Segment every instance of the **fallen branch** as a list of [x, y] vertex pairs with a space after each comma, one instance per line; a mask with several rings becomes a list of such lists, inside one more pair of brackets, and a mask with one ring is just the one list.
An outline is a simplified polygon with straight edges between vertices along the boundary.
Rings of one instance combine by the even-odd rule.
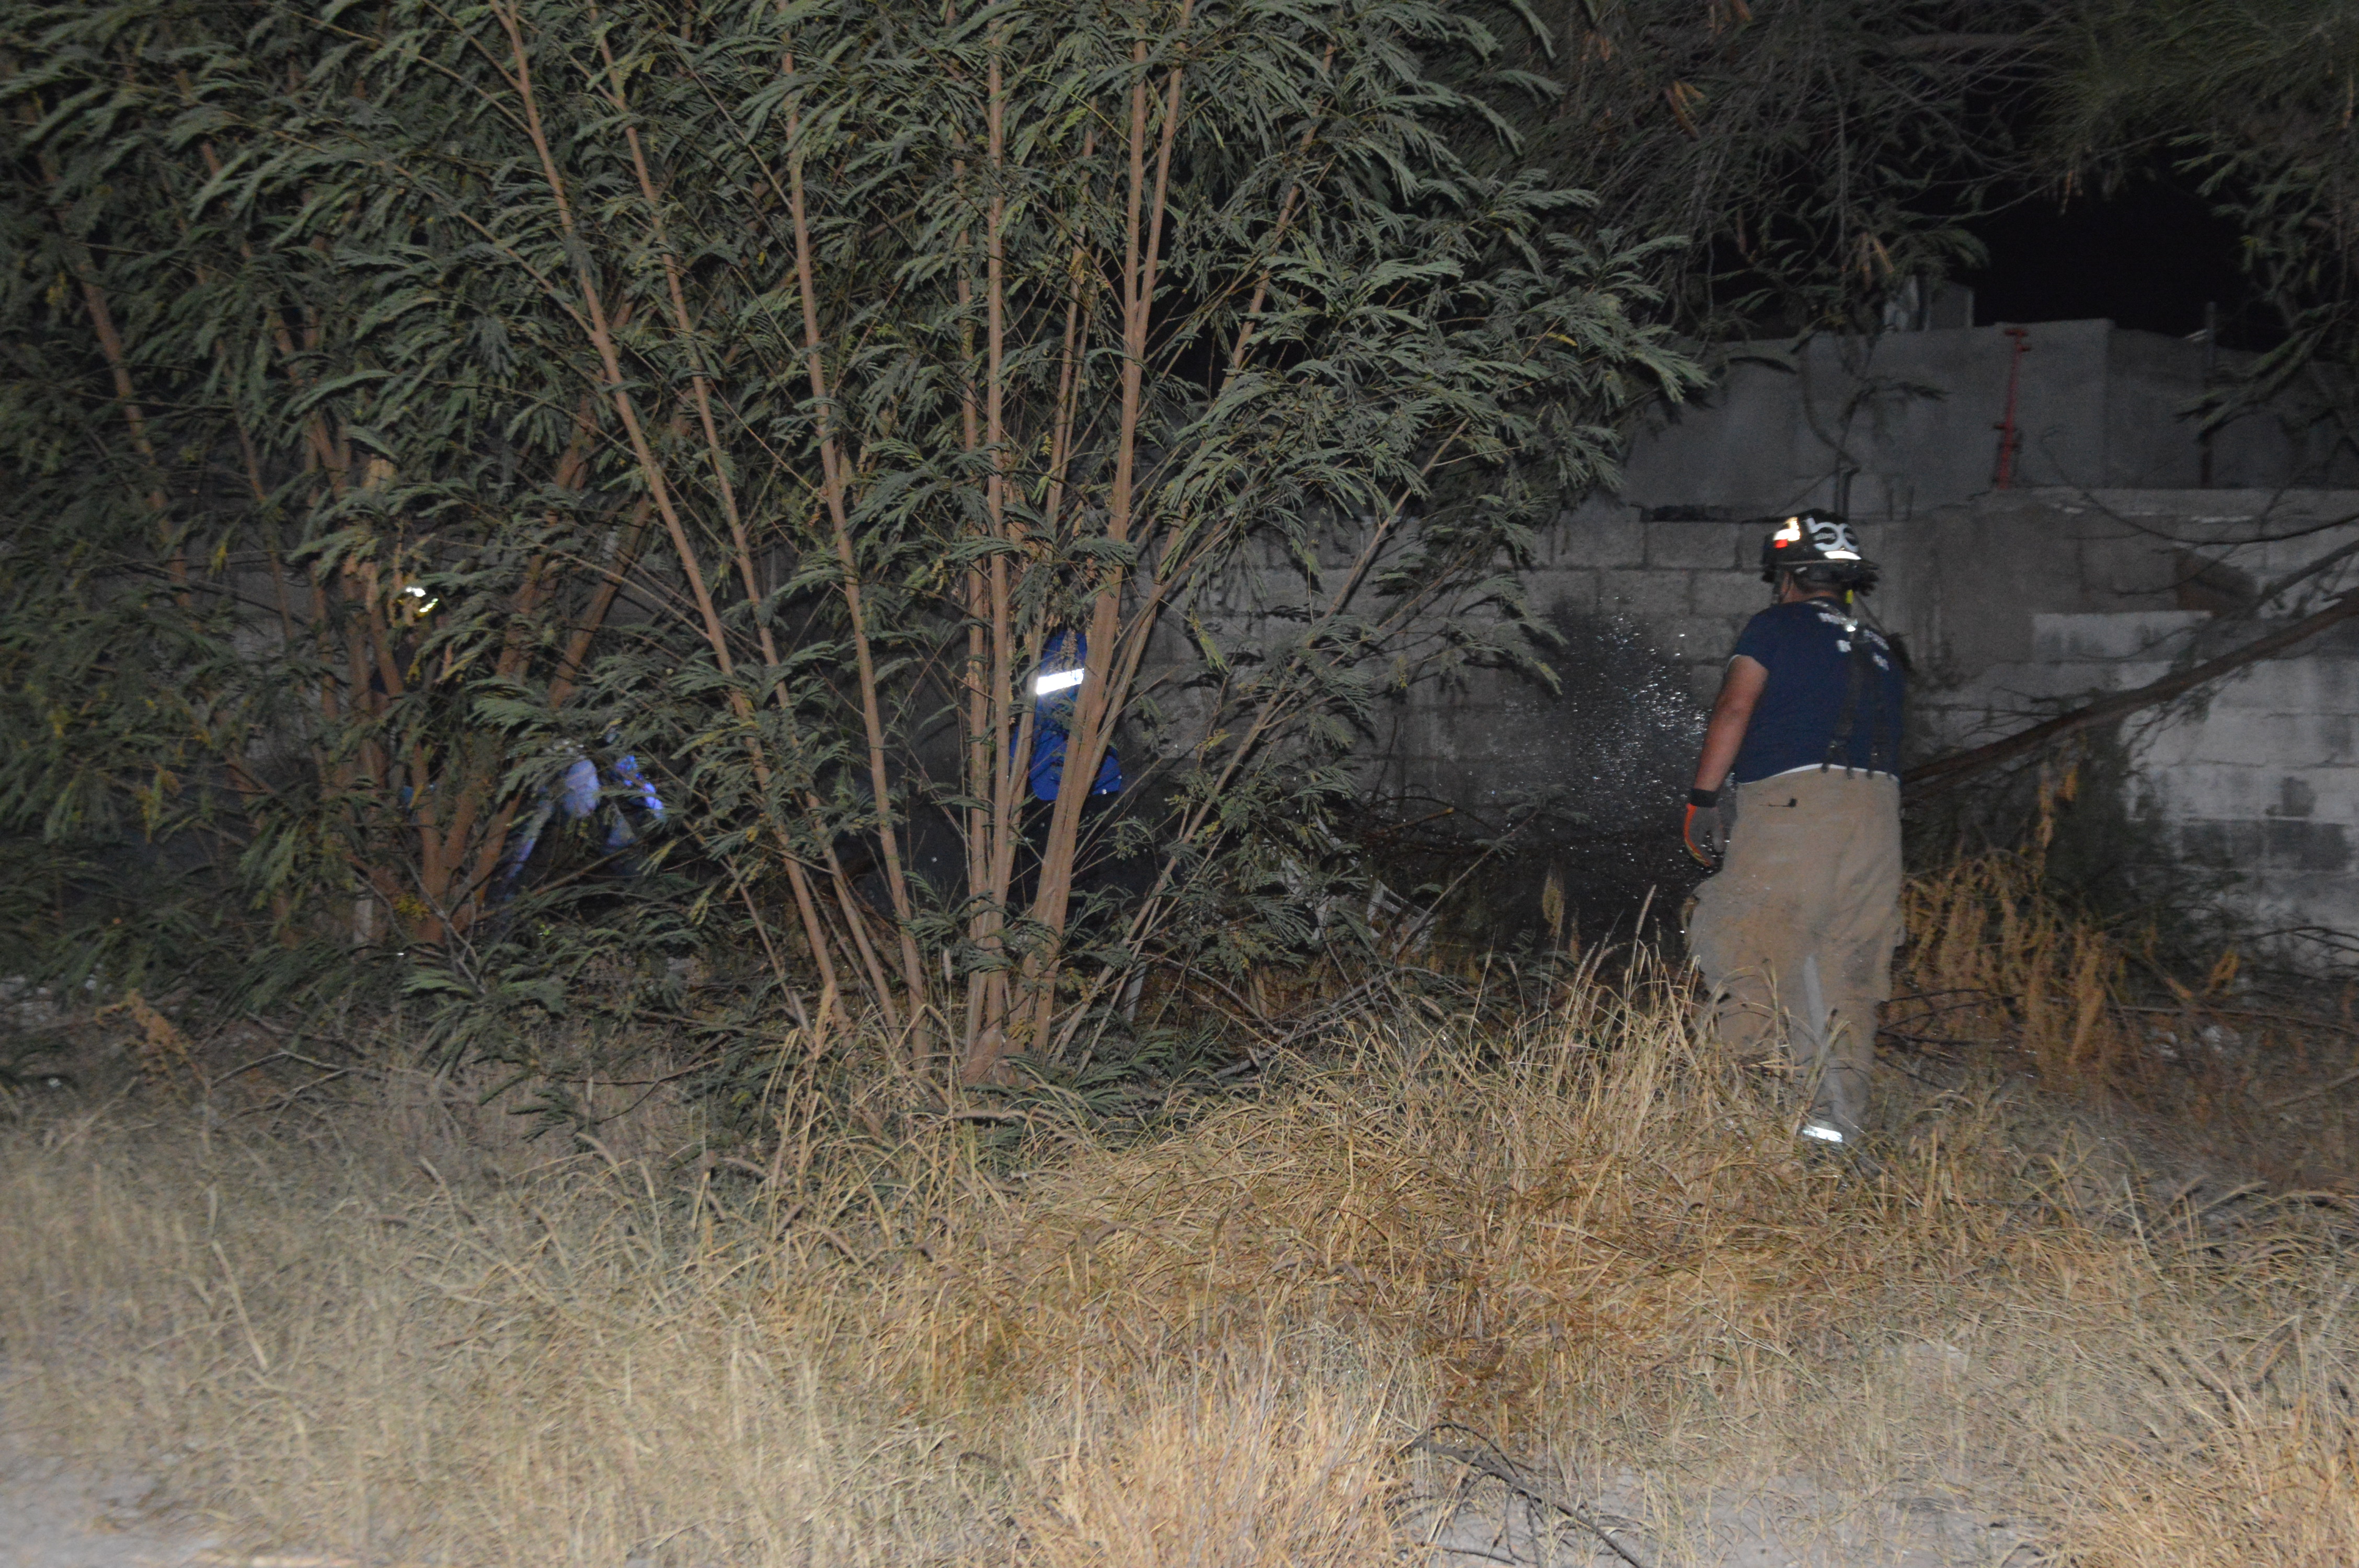
[[2359, 1068], [2354, 1068], [2323, 1084], [2306, 1089], [2288, 1097], [2264, 1104], [2261, 1108], [2267, 1111], [2281, 1110], [2306, 1100], [2325, 1096], [2359, 1079]]
[[1904, 788], [1916, 799], [1937, 794], [1966, 777], [2039, 750], [2060, 739], [2174, 698], [2240, 668], [2285, 653], [2339, 622], [2359, 615], [2359, 589], [2339, 595], [2326, 608], [2235, 650], [2129, 691], [2115, 694], [1996, 741], [1919, 765], [1904, 773]]
[[1424, 1453], [1459, 1465], [1496, 1480], [1515, 1495], [1563, 1514], [1597, 1537], [1615, 1555], [1633, 1568], [1646, 1568], [1645, 1563], [1614, 1540], [1610, 1529], [1582, 1505], [1528, 1479], [1484, 1438], [1484, 1450], [1462, 1449], [1440, 1443], [1435, 1434], [1447, 1431], [1459, 1431], [1481, 1437], [1471, 1429], [1445, 1422], [1429, 1429], [1408, 1445], [1410, 1451]]

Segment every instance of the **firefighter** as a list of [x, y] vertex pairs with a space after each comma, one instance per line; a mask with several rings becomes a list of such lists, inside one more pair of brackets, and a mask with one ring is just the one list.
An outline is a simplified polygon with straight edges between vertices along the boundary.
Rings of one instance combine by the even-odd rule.
[[[1086, 638], [1077, 631], [1064, 631], [1050, 636], [1033, 682], [1035, 710], [1033, 741], [1027, 777], [1034, 796], [1044, 803], [1056, 801], [1060, 788], [1070, 730], [1086, 676]], [[1093, 798], [1118, 794], [1125, 787], [1120, 762], [1114, 748], [1109, 743], [1088, 794]]]
[[1780, 520], [1762, 546], [1763, 573], [1775, 599], [1739, 635], [1708, 723], [1683, 829], [1690, 853], [1716, 872], [1701, 885], [1689, 925], [1690, 956], [1712, 990], [1715, 1027], [1740, 1050], [1778, 1034], [1810, 1101], [1801, 1135], [1827, 1146], [1854, 1143], [1865, 1115], [1877, 1007], [1889, 997], [1891, 954], [1901, 935], [1898, 750], [1903, 715], [1903, 673], [1893, 643], [1863, 620], [1856, 600], [1873, 588], [1877, 573], [1841, 516], [1808, 511]]
[[[542, 788], [515, 826], [492, 883], [491, 903], [502, 906], [516, 896], [522, 874], [552, 819], [571, 823], [587, 820], [599, 812], [603, 799], [610, 802], [603, 846], [616, 876], [626, 879], [637, 876], [643, 868], [637, 846], [668, 818], [666, 805], [633, 754], [623, 753], [611, 763], [615, 785], [608, 787], [595, 761], [569, 741], [559, 746], [559, 755], [571, 757], [552, 785]], [[611, 730], [605, 739], [611, 747], [618, 742]]]

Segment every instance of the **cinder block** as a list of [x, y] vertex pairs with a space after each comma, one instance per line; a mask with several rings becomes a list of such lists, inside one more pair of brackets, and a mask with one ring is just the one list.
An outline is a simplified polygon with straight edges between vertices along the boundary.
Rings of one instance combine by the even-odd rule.
[[1741, 566], [1742, 545], [1748, 533], [1735, 524], [1723, 522], [1656, 523], [1644, 524], [1646, 539], [1646, 563], [1648, 567], [1727, 570]]
[[2307, 806], [2311, 819], [2341, 822], [2359, 827], [2359, 767], [2338, 765], [2291, 769], [2286, 775], [2296, 782], [2306, 795], [2297, 792], [2289, 802], [2281, 797], [2285, 784], [2281, 782], [2280, 810], [2286, 805]]
[[2176, 672], [2180, 666], [2174, 661], [2155, 659], [2151, 660], [2128, 660], [2112, 663], [2089, 662], [2073, 667], [2102, 672], [2109, 677], [2103, 689], [2125, 690], [2150, 684]]
[[2144, 535], [2082, 537], [2077, 548], [2079, 578], [2087, 603], [2120, 602], [2126, 596], [2154, 596], [2169, 600], [2183, 569], [2176, 550]]
[[1647, 525], [1639, 522], [1635, 510], [1625, 506], [1593, 502], [1560, 518], [1549, 533], [1548, 548], [1550, 560], [1568, 567], [1636, 568], [1646, 564], [1645, 539]]
[[2199, 721], [2171, 726], [2192, 730], [2196, 737], [2190, 761], [2227, 764], [2299, 766], [2315, 748], [2306, 743], [2307, 724], [2302, 717], [2215, 708]]
[[1758, 573], [1698, 570], [1690, 581], [1690, 611], [1698, 615], [1734, 618], [1740, 623], [1770, 604], [1769, 589], [1758, 579]]
[[2341, 769], [2359, 761], [2351, 751], [2352, 727], [2350, 716], [2305, 713], [2260, 715], [2277, 732], [2282, 733], [2281, 751], [2271, 754], [2270, 759], [2297, 770]]
[[2243, 704], [2285, 711], [2345, 715], [2359, 709], [2359, 659], [2314, 655], [2260, 662], [2221, 681], [2222, 697]]
[[[2359, 711], [2359, 659], [2338, 656], [2313, 656], [2272, 662], [2283, 667], [2307, 690], [2310, 700], [2305, 704], [2285, 706], [2323, 713]], [[2270, 665], [2254, 666], [2256, 672], [2270, 669]]]
[[2264, 837], [2259, 822], [2223, 818], [2183, 821], [2179, 829], [2180, 853], [2189, 860], [2223, 869], [2258, 866], [2264, 852]]
[[2345, 824], [2308, 818], [2277, 818], [2263, 822], [2264, 865], [2299, 872], [2330, 873], [2346, 871], [2352, 860], [2352, 847]]
[[1447, 707], [1431, 683], [1421, 683], [1391, 708], [1385, 732], [1388, 749], [1403, 756], [1414, 758], [1432, 756], [1446, 742], [1451, 725], [1448, 722]]
[[2174, 722], [2148, 728], [2138, 734], [2132, 755], [2135, 768], [2148, 773], [2178, 768], [2198, 761], [2205, 741], [2203, 726], [2190, 723]]
[[2240, 766], [2198, 762], [2172, 771], [2165, 782], [2172, 815], [2192, 819], [2254, 821], [2263, 816], [2268, 807], [2277, 803], [2282, 768]]
[[1595, 614], [1599, 607], [1599, 572], [1555, 567], [1533, 572], [1526, 579], [1527, 600], [1536, 614], [1545, 617], [1560, 611], [1583, 618]]
[[1688, 572], [1649, 569], [1605, 570], [1600, 573], [1599, 607], [1602, 612], [1625, 617], [1642, 624], [1688, 613]]
[[2312, 742], [2316, 749], [2312, 761], [2313, 764], [2334, 765], [2359, 763], [2359, 728], [2349, 712], [2308, 715], [2312, 730]]
[[1717, 665], [1723, 664], [1731, 653], [1735, 635], [1725, 619], [1674, 615], [1646, 623], [1642, 630], [1649, 644], [1676, 661]]
[[1724, 630], [1723, 646], [1726, 652], [1733, 653], [1735, 643], [1752, 619], [1754, 612], [1712, 617]]
[[1432, 683], [1425, 699], [1434, 703], [1448, 722], [1462, 724], [1488, 723], [1497, 705], [1521, 696], [1528, 686], [1527, 678], [1518, 672], [1494, 666], [1474, 666], [1455, 671], [1446, 682]]
[[2033, 614], [2032, 621], [2035, 660], [2115, 660], [2140, 657], [2168, 657], [2182, 647], [2194, 630], [2211, 618], [2201, 611], [2152, 611], [2112, 613]]
[[1740, 615], [1702, 618], [1718, 630], [1706, 638], [1706, 646], [1712, 650], [1711, 656], [1723, 665], [1733, 654], [1737, 642], [1751, 617]]
[[1468, 764], [1485, 764], [1493, 769], [1520, 762], [1533, 762], [1533, 735], [1528, 717], [1520, 724], [1511, 724], [1496, 715], [1486, 715], [1481, 722], [1472, 719], [1460, 727], [1453, 753]]

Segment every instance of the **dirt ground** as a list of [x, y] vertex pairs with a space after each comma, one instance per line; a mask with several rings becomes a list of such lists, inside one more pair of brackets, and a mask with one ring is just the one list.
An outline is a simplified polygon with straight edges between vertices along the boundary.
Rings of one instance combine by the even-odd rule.
[[[1430, 1568], [1471, 1568], [1502, 1562], [1540, 1568], [1624, 1568], [1634, 1560], [1653, 1568], [2028, 1568], [2043, 1560], [2018, 1522], [1940, 1493], [1858, 1500], [1833, 1498], [1798, 1477], [1744, 1492], [1697, 1490], [1681, 1498], [1668, 1498], [1661, 1479], [1626, 1473], [1609, 1478], [1583, 1521], [1491, 1484], [1462, 1498], [1439, 1499], [1411, 1510], [1412, 1524], [1432, 1519], [1419, 1539], [1431, 1541]], [[1679, 1545], [1666, 1546], [1641, 1522], [1669, 1502], [1678, 1514]]]
[[[1626, 1473], [1613, 1476], [1577, 1519], [1491, 1480], [1413, 1502], [1403, 1510], [1403, 1560], [1433, 1568], [1469, 1568], [1504, 1563], [1542, 1568], [1611, 1568], [1635, 1562], [1657, 1568], [2000, 1568], [2040, 1561], [2016, 1523], [1940, 1495], [1853, 1501], [1833, 1498], [1799, 1479], [1745, 1495], [1707, 1492], [1685, 1500], [1680, 1550], [1665, 1550], [1641, 1520], [1666, 1501], [1661, 1480]], [[0, 1568], [361, 1568], [348, 1560], [293, 1549], [260, 1553], [224, 1551], [217, 1536], [189, 1521], [150, 1514], [142, 1498], [151, 1488], [137, 1481], [94, 1482], [54, 1459], [35, 1458], [13, 1444], [0, 1449]]]
[[[217, 1537], [186, 1523], [147, 1517], [141, 1503], [147, 1486], [119, 1479], [109, 1483], [74, 1471], [57, 1459], [35, 1456], [0, 1433], [0, 1568], [221, 1568], [233, 1560], [219, 1555]], [[0, 1420], [5, 1420], [5, 1392], [0, 1389]]]

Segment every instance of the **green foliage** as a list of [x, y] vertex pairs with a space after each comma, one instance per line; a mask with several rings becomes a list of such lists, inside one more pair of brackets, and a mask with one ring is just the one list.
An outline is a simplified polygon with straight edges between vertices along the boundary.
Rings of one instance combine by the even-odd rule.
[[[237, 974], [312, 988], [375, 971], [350, 955], [398, 954], [445, 1014], [447, 1044], [519, 1057], [595, 984], [638, 995], [666, 956], [760, 954], [766, 989], [802, 1027], [873, 1007], [929, 1072], [987, 1073], [1010, 1050], [1048, 1055], [1143, 957], [1299, 945], [1305, 924], [1255, 868], [1346, 786], [1340, 762], [1375, 691], [1437, 665], [1525, 657], [1513, 568], [1562, 495], [1607, 471], [1616, 413], [1693, 376], [1645, 317], [1666, 251], [1592, 218], [1593, 199], [1465, 143], [1490, 34], [1424, 1], [909, 5], [273, 4], [245, 0], [39, 5], [0, 6], [9, 119], [5, 435], [12, 468], [0, 653], [0, 822], [16, 863], [46, 866], [41, 920], [136, 910], [142, 954], [109, 957], [222, 989]], [[649, 771], [669, 806], [663, 831], [619, 855], [592, 846], [513, 905], [500, 903], [502, 854], [567, 767], [627, 755]], [[1030, 673], [1051, 635], [1089, 633], [1066, 773], [1088, 779], [1119, 730], [1136, 799], [1103, 816], [1027, 800]], [[92, 867], [108, 856], [143, 868], [147, 884], [107, 903]], [[1280, 585], [1269, 614], [1234, 613], [1242, 582]], [[1118, 853], [1139, 875], [1093, 886], [1091, 865]]]
[[1633, 232], [1685, 234], [1692, 243], [1664, 257], [1658, 285], [1699, 339], [1876, 330], [1886, 300], [1911, 278], [1928, 285], [1980, 255], [1963, 225], [2020, 160], [2012, 129], [2025, 101], [2047, 77], [2040, 42], [2058, 8], [2052, 0], [1534, 0], [1535, 30], [1502, 30], [1511, 45], [1483, 74], [1488, 95], [1524, 134], [1517, 154], [1593, 195], [1601, 211]]
[[[2157, 153], [2177, 163], [2244, 232], [2245, 265], [2288, 330], [2288, 338], [2211, 410], [2215, 423], [2267, 400], [2314, 366], [2359, 363], [2359, 297], [2352, 287], [2359, 249], [2359, 146], [2352, 124], [2353, 70], [2359, 55], [2359, 8], [2344, 0], [2085, 0], [2077, 7], [2051, 98], [2050, 157], [2072, 180], [2107, 181]], [[2348, 392], [2330, 383], [2321, 388], [2347, 406]]]

